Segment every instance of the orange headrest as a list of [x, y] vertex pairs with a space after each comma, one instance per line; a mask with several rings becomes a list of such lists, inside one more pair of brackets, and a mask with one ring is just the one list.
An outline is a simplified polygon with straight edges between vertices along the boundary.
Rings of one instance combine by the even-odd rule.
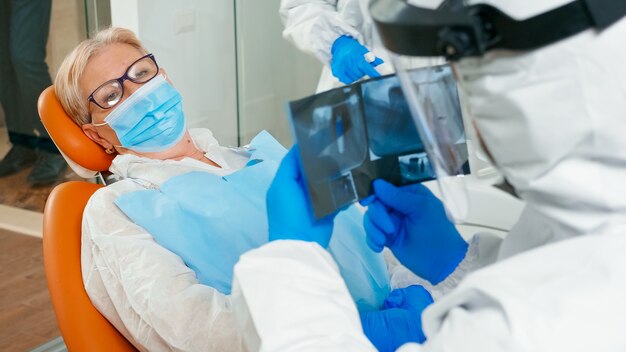
[[[53, 86], [50, 86], [41, 93], [38, 102], [38, 109], [41, 120], [43, 124], [53, 141], [71, 166], [80, 176], [87, 177], [88, 172], [98, 172], [108, 170], [115, 155], [106, 154], [102, 147], [87, 137], [82, 130], [67, 114], [60, 103], [57, 97]], [[77, 170], [77, 166], [83, 168]]]

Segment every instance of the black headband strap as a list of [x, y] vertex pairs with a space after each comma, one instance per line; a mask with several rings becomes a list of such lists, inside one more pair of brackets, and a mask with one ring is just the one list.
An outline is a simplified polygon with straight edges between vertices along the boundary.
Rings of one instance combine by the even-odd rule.
[[517, 21], [491, 5], [481, 4], [465, 7], [460, 0], [448, 0], [436, 10], [426, 9], [409, 5], [405, 0], [377, 0], [372, 3], [371, 12], [385, 46], [390, 50], [399, 54], [417, 56], [445, 56], [450, 60], [456, 60], [463, 57], [481, 55], [491, 49], [530, 50], [551, 44], [591, 28], [600, 31], [612, 25], [626, 15], [626, 0], [577, 0], [525, 20]]

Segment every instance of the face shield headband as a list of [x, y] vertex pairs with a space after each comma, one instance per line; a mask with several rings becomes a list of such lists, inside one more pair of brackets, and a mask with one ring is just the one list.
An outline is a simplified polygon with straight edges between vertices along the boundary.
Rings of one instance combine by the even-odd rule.
[[449, 61], [455, 61], [465, 57], [480, 56], [493, 49], [521, 50], [532, 50], [551, 44], [591, 28], [602, 30], [616, 22], [626, 14], [626, 0], [578, 0], [533, 17], [519, 21], [512, 18], [493, 6], [482, 4], [468, 6], [464, 5], [462, 0], [446, 0], [436, 9], [428, 9], [410, 5], [407, 0], [373, 0], [370, 6], [370, 12], [384, 46], [389, 50], [397, 54], [409, 56], [445, 57]]

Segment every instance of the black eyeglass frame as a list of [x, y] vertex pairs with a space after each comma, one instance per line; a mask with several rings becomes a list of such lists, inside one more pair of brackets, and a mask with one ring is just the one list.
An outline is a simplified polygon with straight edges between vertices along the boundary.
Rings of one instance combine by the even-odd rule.
[[[90, 94], [87, 101], [95, 104], [99, 107], [106, 110], [110, 109], [118, 105], [121, 99], [114, 105], [107, 107], [103, 107], [97, 102], [93, 96], [99, 89], [113, 82], [117, 82], [120, 86], [121, 92], [122, 97], [124, 93], [124, 81], [128, 80], [134, 83], [140, 84], [144, 84], [148, 82], [158, 75], [159, 71], [159, 66], [155, 59], [153, 54], [150, 53], [139, 58], [129, 65], [127, 69], [124, 74], [120, 77], [116, 79], [112, 79], [105, 82], [99, 86]], [[145, 58], [150, 58], [154, 63], [156, 67], [156, 70], [154, 75], [145, 81], [137, 81], [130, 77], [128, 74], [131, 68], [137, 63], [142, 60], [147, 59]]]

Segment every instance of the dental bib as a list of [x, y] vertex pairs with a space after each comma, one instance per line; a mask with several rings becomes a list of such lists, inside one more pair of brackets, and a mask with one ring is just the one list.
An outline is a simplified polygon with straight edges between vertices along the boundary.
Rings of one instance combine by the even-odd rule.
[[[221, 177], [208, 172], [193, 172], [173, 177], [167, 181], [158, 189], [141, 190], [125, 194], [116, 199], [115, 203], [133, 222], [147, 230], [159, 244], [181, 257], [185, 264], [195, 272], [200, 283], [212, 287], [225, 294], [230, 294], [234, 266], [241, 255], [268, 242], [268, 229], [265, 196], [280, 162], [286, 151], [270, 134], [263, 131], [251, 141], [252, 153], [247, 166], [229, 175]], [[366, 244], [361, 212], [353, 206], [337, 215], [332, 238], [328, 249], [335, 261], [360, 312], [379, 309], [390, 290], [389, 277], [382, 254], [373, 253]]]

